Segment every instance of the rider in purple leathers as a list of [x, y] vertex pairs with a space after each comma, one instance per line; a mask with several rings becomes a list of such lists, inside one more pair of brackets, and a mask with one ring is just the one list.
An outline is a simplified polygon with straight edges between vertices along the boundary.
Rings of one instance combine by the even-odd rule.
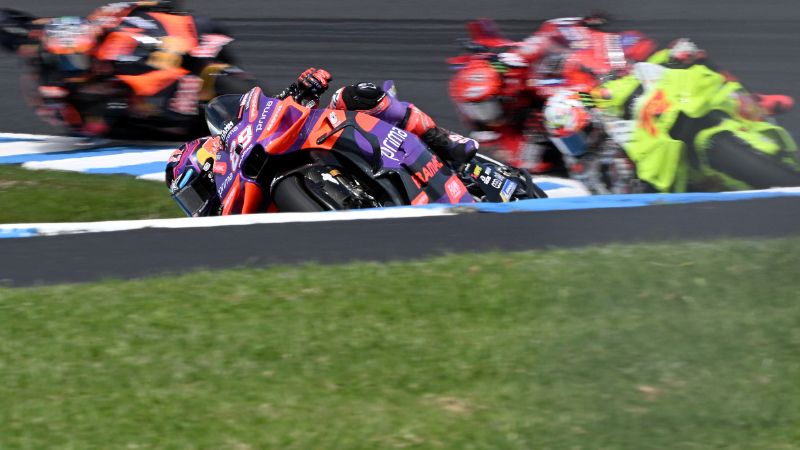
[[[411, 103], [400, 101], [389, 91], [382, 89], [371, 83], [359, 83], [341, 88], [334, 94], [330, 105], [330, 109], [350, 110], [362, 112], [416, 135], [441, 159], [457, 167], [472, 159], [478, 150], [477, 142], [437, 126], [429, 116]], [[187, 156], [183, 154], [186, 149], [193, 153], [209, 151], [215, 153], [222, 144], [218, 135], [221, 130], [212, 130], [217, 136], [202, 138], [183, 145], [169, 160], [166, 169], [166, 184], [174, 194], [196, 178], [213, 180], [212, 167], [192, 167], [197, 164], [187, 164]], [[276, 96], [280, 99], [301, 91], [304, 106], [313, 108], [319, 105], [319, 98], [327, 89], [331, 76], [327, 71], [311, 68], [302, 73], [292, 86]], [[191, 215], [218, 215], [222, 209], [218, 199], [205, 200], [204, 206], [194, 211], [186, 211]], [[205, 190], [210, 197], [216, 197], [213, 182]]]
[[359, 83], [341, 88], [334, 93], [329, 107], [335, 109], [354, 110], [366, 113], [414, 134], [421, 138], [440, 158], [458, 165], [470, 160], [475, 154], [478, 148], [478, 142], [437, 126], [433, 119], [411, 103], [400, 101], [392, 93], [390, 88], [388, 92], [372, 83]]

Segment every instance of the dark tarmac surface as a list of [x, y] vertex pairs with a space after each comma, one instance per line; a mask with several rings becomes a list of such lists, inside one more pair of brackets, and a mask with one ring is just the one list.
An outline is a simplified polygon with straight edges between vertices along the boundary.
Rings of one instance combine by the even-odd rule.
[[181, 273], [203, 268], [257, 267], [305, 262], [338, 263], [358, 260], [383, 261], [417, 259], [449, 253], [522, 250], [573, 247], [613, 243], [662, 242], [730, 238], [770, 238], [800, 234], [800, 198], [778, 198], [754, 201], [722, 202], [612, 209], [503, 214], [473, 213], [450, 217], [235, 226], [193, 229], [150, 229], [134, 231], [0, 240], [0, 283], [13, 286], [92, 281], [110, 278], [134, 278]]
[[[335, 85], [364, 80], [395, 79], [402, 97], [425, 109], [444, 126], [462, 130], [447, 94], [448, 69], [444, 59], [460, 52], [456, 39], [466, 37], [463, 21], [477, 17], [495, 17], [510, 38], [521, 38], [537, 27], [540, 20], [603, 10], [618, 19], [613, 28], [642, 30], [664, 45], [676, 37], [690, 37], [708, 51], [714, 61], [740, 78], [751, 90], [788, 94], [800, 99], [800, 9], [794, 0], [755, 2], [748, 0], [676, 1], [506, 0], [469, 3], [455, 0], [388, 2], [349, 0], [343, 2], [234, 0], [229, 2], [195, 0], [184, 3], [196, 12], [223, 19], [232, 28], [241, 65], [264, 80], [267, 92], [280, 90], [307, 66], [325, 67], [335, 75]], [[546, 213], [472, 214], [451, 218], [394, 220], [315, 224], [263, 225], [219, 229], [159, 230], [40, 238], [0, 240], [0, 278], [13, 285], [96, 280], [107, 277], [126, 278], [184, 271], [199, 267], [261, 266], [304, 261], [328, 262], [419, 258], [447, 252], [527, 249], [635, 241], [705, 239], [723, 237], [768, 237], [800, 234], [800, 202], [796, 198], [742, 202]], [[19, 64], [13, 55], [0, 56], [0, 131], [51, 134], [59, 131], [41, 123], [27, 107], [18, 88]], [[21, 9], [43, 16], [85, 14], [101, 2], [45, 0], [35, 1], [3, 0], [1, 6]], [[780, 120], [796, 137], [800, 136], [800, 107]]]
[[[601, 9], [617, 19], [612, 28], [642, 30], [664, 45], [680, 36], [690, 37], [709, 52], [713, 60], [742, 79], [751, 90], [784, 93], [800, 98], [800, 31], [800, 9], [793, 0], [758, 2], [743, 0], [674, 1], [660, 2], [628, 0], [606, 1], [503, 0], [488, 2], [466, 2], [453, 0], [389, 2], [347, 0], [343, 2], [238, 0], [230, 1], [192, 0], [183, 3], [195, 12], [223, 19], [239, 40], [234, 45], [242, 66], [258, 75], [269, 91], [280, 91], [308, 66], [325, 67], [335, 76], [334, 86], [364, 80], [395, 79], [402, 98], [415, 102], [443, 125], [458, 130], [462, 129], [447, 95], [447, 81], [450, 75], [445, 59], [461, 52], [456, 39], [467, 36], [463, 21], [478, 17], [495, 17], [510, 38], [521, 38], [534, 30], [542, 19], [580, 15]], [[59, 131], [40, 122], [25, 103], [18, 88], [19, 65], [14, 56], [6, 54], [0, 60], [0, 131], [51, 134]], [[3, 0], [1, 6], [25, 10], [40, 16], [85, 14], [103, 2], [43, 0], [35, 1]], [[785, 116], [780, 122], [800, 137], [800, 110]]]

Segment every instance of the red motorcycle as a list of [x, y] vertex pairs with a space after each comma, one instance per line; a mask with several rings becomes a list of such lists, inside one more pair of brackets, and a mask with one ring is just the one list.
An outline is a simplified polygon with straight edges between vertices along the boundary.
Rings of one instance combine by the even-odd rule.
[[637, 31], [609, 32], [598, 29], [607, 22], [601, 16], [582, 18], [565, 18], [546, 21], [532, 36], [522, 41], [512, 41], [501, 35], [495, 22], [485, 18], [466, 25], [472, 37], [466, 43], [467, 53], [447, 60], [455, 72], [450, 81], [450, 95], [463, 119], [473, 131], [470, 136], [480, 142], [482, 149], [516, 167], [523, 167], [535, 173], [543, 173], [565, 176], [566, 171], [561, 152], [555, 147], [543, 125], [542, 110], [548, 98], [560, 91], [589, 92], [605, 79], [627, 72], [634, 62], [643, 61], [656, 50], [656, 42]]

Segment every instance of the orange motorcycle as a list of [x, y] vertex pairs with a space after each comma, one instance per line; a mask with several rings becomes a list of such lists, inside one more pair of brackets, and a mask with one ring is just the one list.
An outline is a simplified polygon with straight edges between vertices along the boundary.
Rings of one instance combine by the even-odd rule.
[[99, 8], [86, 17], [37, 18], [19, 11], [0, 8], [0, 45], [22, 57], [29, 69], [26, 77], [30, 98], [40, 117], [75, 134], [85, 136], [144, 137], [151, 135], [165, 135], [172, 138], [189, 138], [205, 134], [203, 110], [205, 104], [218, 95], [241, 93], [258, 84], [254, 77], [236, 66], [227, 46], [234, 40], [221, 25], [209, 19], [178, 10], [168, 1], [140, 1], [113, 4]]

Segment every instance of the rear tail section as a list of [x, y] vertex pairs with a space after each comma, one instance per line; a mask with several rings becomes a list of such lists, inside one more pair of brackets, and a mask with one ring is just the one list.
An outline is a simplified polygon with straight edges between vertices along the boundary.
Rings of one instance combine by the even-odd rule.
[[502, 36], [495, 21], [487, 18], [482, 18], [467, 23], [467, 28], [470, 35], [470, 39], [460, 39], [461, 45], [470, 53], [446, 59], [452, 70], [458, 70], [467, 64], [472, 58], [472, 54], [490, 52], [494, 49], [507, 46], [515, 42]]
[[397, 91], [396, 86], [393, 80], [386, 80], [383, 85], [382, 87], [385, 92], [390, 96], [393, 97], [397, 97]]

